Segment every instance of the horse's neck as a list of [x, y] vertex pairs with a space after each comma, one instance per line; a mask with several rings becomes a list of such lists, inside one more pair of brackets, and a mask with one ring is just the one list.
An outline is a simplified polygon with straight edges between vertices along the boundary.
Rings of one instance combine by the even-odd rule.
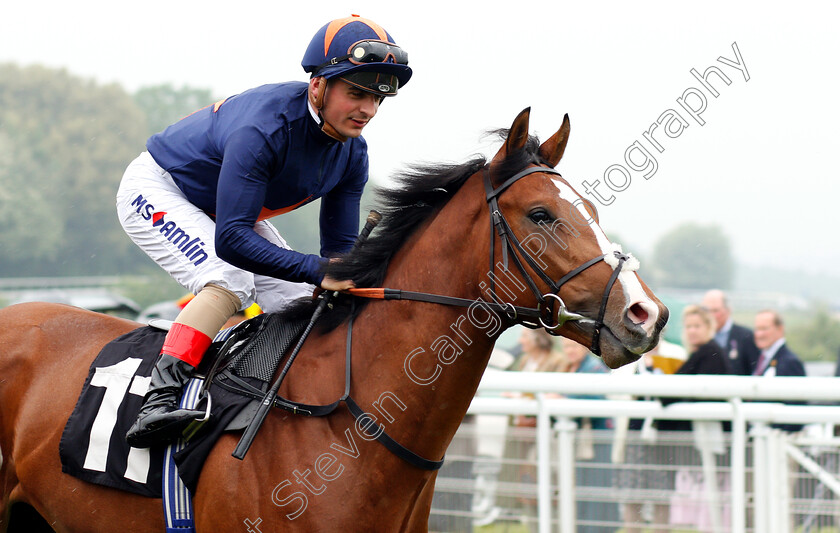
[[[405, 310], [408, 306], [431, 305], [407, 302], [399, 304], [402, 309], [389, 309], [385, 306], [369, 314], [354, 327], [354, 337], [366, 341], [354, 341], [354, 368], [352, 394], [361, 403], [383, 405], [382, 398], [387, 397], [400, 409], [379, 412], [386, 418], [395, 418], [393, 425], [399, 433], [410, 437], [409, 443], [420, 436], [425, 444], [430, 437], [443, 437], [444, 448], [456, 430], [470, 403], [488, 361], [495, 338], [501, 330], [501, 319], [481, 307], [467, 308], [433, 308], [428, 312]], [[487, 328], [475, 327], [476, 317], [480, 318]]]
[[[439, 459], [458, 427], [476, 390], [496, 338], [503, 328], [503, 320], [478, 300], [482, 272], [486, 271], [489, 240], [486, 220], [476, 213], [477, 206], [447, 205], [435, 218], [403, 246], [392, 262], [384, 287], [469, 298], [475, 302], [470, 308], [407, 301], [370, 304], [358, 318], [354, 330], [354, 338], [364, 340], [354, 344], [354, 357], [364, 358], [365, 376], [354, 372], [352, 396], [383, 410], [379, 414], [387, 431], [399, 441], [410, 442], [415, 451], [431, 459]], [[480, 191], [460, 191], [480, 197]]]

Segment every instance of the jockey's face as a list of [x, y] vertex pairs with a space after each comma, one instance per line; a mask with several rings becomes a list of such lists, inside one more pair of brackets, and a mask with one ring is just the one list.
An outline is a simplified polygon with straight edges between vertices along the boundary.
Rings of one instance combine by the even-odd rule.
[[329, 82], [321, 111], [321, 117], [339, 134], [348, 138], [355, 138], [360, 136], [364, 127], [377, 113], [381, 97], [361, 90], [341, 80], [335, 80], [328, 82], [322, 78], [317, 78], [322, 83]]

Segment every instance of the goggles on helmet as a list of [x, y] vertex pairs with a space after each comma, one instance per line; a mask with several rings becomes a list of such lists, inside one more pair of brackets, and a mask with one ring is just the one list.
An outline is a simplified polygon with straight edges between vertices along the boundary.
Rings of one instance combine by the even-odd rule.
[[363, 40], [357, 42], [350, 46], [346, 55], [333, 58], [315, 68], [315, 72], [329, 65], [334, 65], [341, 61], [348, 60], [352, 63], [358, 65], [374, 63], [394, 63], [404, 65], [408, 65], [408, 53], [395, 44], [377, 40]]
[[373, 71], [355, 71], [340, 76], [339, 78], [349, 84], [365, 91], [373, 93], [382, 96], [393, 96], [397, 94], [399, 83], [397, 76], [390, 74], [386, 74]]

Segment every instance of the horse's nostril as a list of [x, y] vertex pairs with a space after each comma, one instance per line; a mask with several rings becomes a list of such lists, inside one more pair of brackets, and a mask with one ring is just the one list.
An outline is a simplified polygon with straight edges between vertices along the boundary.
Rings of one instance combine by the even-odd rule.
[[629, 307], [627, 312], [627, 316], [634, 324], [639, 325], [643, 324], [649, 319], [649, 314], [647, 310], [641, 305], [639, 303], [635, 303]]

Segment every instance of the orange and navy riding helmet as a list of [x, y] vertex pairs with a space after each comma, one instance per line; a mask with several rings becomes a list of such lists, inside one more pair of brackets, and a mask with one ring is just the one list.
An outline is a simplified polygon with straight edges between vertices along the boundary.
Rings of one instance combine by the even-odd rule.
[[311, 73], [312, 77], [321, 76], [327, 79], [338, 77], [348, 83], [368, 92], [381, 96], [392, 96], [397, 94], [398, 89], [406, 84], [411, 77], [412, 71], [408, 64], [408, 54], [397, 45], [391, 36], [380, 26], [374, 22], [356, 15], [334, 20], [324, 26], [315, 34], [306, 51], [301, 64], [305, 71]]

